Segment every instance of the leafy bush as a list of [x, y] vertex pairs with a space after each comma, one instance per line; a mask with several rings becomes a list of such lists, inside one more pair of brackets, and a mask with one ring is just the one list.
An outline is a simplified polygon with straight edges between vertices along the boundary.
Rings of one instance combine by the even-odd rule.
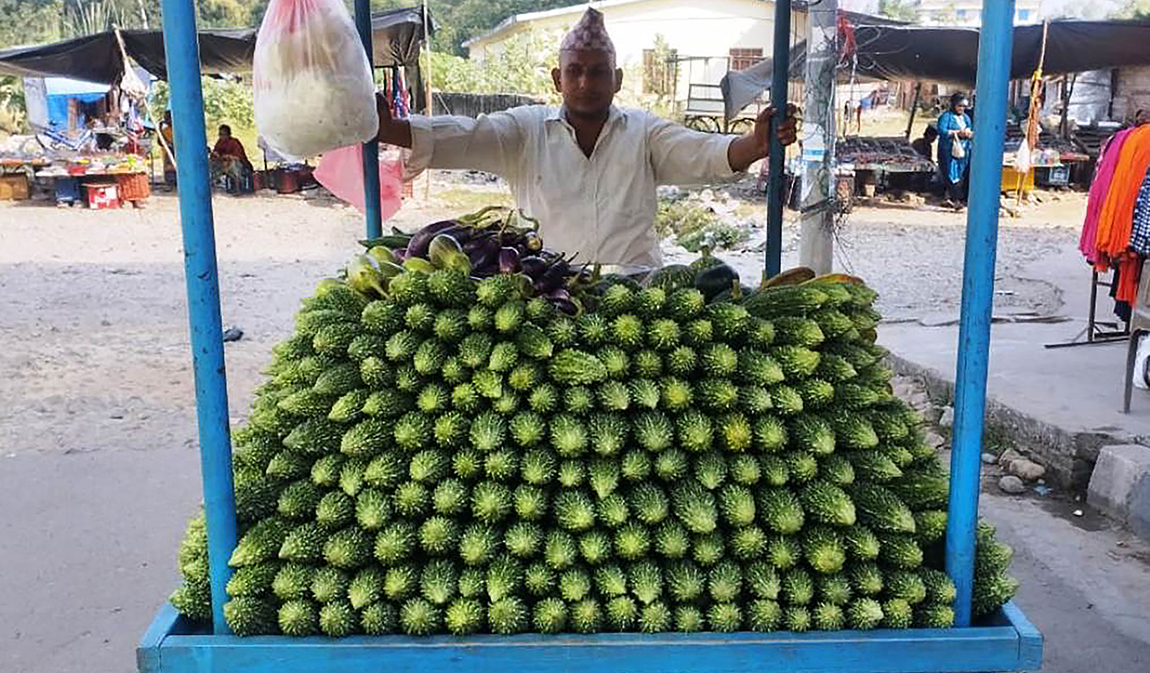
[[439, 91], [484, 94], [523, 94], [537, 96], [551, 102], [558, 102], [550, 71], [557, 66], [559, 58], [558, 49], [562, 36], [558, 31], [528, 31], [515, 36], [500, 44], [499, 49], [485, 54], [482, 60], [465, 59], [451, 54], [433, 52], [431, 74], [433, 88]]
[[655, 222], [656, 231], [662, 238], [673, 238], [677, 244], [691, 252], [698, 252], [705, 247], [714, 250], [737, 248], [748, 241], [750, 233], [746, 226], [729, 222], [716, 213], [713, 207], [696, 195], [684, 199], [672, 200], [664, 200], [660, 202]]

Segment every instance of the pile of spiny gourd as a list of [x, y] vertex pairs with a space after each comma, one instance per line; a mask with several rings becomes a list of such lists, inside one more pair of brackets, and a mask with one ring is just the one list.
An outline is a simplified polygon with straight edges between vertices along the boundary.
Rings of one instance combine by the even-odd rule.
[[[372, 297], [340, 281], [326, 280], [298, 315], [295, 335], [277, 347], [269, 381], [258, 392], [249, 423], [234, 433], [235, 502], [242, 536], [233, 554], [225, 616], [235, 634], [311, 635], [640, 631], [790, 631], [951, 626], [956, 589], [942, 569], [949, 480], [934, 451], [924, 443], [918, 416], [892, 395], [883, 349], [875, 345], [875, 293], [853, 278], [833, 276], [743, 294], [738, 288], [709, 303], [693, 282], [720, 264], [707, 256], [694, 265], [657, 272], [643, 287], [623, 279], [600, 281], [582, 291], [584, 312], [571, 318], [544, 297], [528, 298], [514, 275], [500, 274], [477, 281], [458, 268], [405, 270], [386, 279], [383, 296]], [[978, 534], [974, 612], [987, 615], [1011, 598], [1018, 584], [1005, 573], [1013, 552], [982, 525]], [[211, 619], [203, 516], [193, 520], [178, 556], [185, 581], [170, 600], [195, 621]]]

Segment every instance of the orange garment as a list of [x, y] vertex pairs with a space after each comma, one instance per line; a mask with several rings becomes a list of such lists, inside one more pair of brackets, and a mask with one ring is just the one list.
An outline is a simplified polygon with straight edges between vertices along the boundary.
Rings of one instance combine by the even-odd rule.
[[1122, 149], [1106, 200], [1101, 211], [1096, 241], [1097, 250], [1112, 258], [1116, 258], [1127, 250], [1133, 224], [1133, 211], [1140, 188], [1150, 166], [1150, 126], [1143, 126], [1132, 133]]
[[1119, 284], [1116, 289], [1114, 298], [1118, 301], [1126, 302], [1133, 306], [1136, 302], [1141, 270], [1143, 265], [1142, 259], [1136, 253], [1127, 253], [1117, 261], [1119, 269]]

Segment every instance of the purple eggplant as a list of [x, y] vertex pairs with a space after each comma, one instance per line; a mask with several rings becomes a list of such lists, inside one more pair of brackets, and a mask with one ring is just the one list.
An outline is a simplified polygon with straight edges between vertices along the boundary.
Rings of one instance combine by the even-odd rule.
[[448, 229], [458, 226], [458, 222], [451, 220], [445, 220], [430, 224], [426, 226], [414, 235], [408, 243], [407, 248], [409, 256], [422, 257], [426, 257], [429, 245], [436, 235], [443, 232]]
[[555, 300], [563, 300], [568, 301], [572, 298], [570, 293], [564, 286], [549, 293], [548, 298]]
[[579, 311], [578, 306], [570, 299], [552, 299], [551, 302], [558, 310], [569, 316], [576, 316]]
[[541, 278], [547, 271], [550, 265], [546, 260], [538, 256], [526, 256], [520, 258], [520, 265], [523, 273], [534, 279]]
[[565, 262], [553, 264], [541, 277], [536, 279], [536, 289], [542, 294], [549, 294], [562, 287], [565, 283], [565, 279], [569, 268]]
[[543, 250], [543, 242], [541, 237], [534, 232], [529, 232], [524, 235], [525, 244], [529, 250], [537, 253]]
[[520, 255], [518, 249], [511, 247], [502, 247], [499, 253], [499, 265], [501, 273], [508, 274], [517, 273], [520, 269]]
[[396, 259], [397, 263], [401, 264], [408, 257], [409, 253], [407, 248], [400, 248], [392, 250], [392, 252]]
[[473, 269], [482, 270], [497, 264], [499, 260], [499, 256], [501, 247], [498, 242], [492, 238], [485, 238], [481, 244], [473, 247], [470, 251], [465, 247], [464, 251], [468, 254]]

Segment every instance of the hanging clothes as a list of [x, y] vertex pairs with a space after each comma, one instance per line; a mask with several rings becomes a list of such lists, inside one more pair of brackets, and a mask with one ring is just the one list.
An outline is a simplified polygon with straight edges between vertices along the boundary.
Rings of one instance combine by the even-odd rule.
[[1145, 257], [1150, 255], [1150, 171], [1144, 178], [1136, 200], [1132, 221], [1133, 221], [1131, 234], [1128, 246], [1131, 251]]
[[[1098, 251], [1111, 258], [1117, 258], [1127, 250], [1131, 234], [1134, 206], [1143, 181], [1150, 166], [1150, 126], [1143, 126], [1133, 131], [1122, 148], [1111, 184], [1100, 214], [1096, 243]], [[1100, 258], [1096, 264], [1103, 264]]]
[[1086, 215], [1079, 243], [1079, 249], [1090, 264], [1097, 264], [1099, 254], [1096, 241], [1101, 211], [1109, 191], [1121, 151], [1133, 129], [1128, 129], [1119, 132], [1106, 141], [1101, 151], [1098, 166], [1090, 188]]

